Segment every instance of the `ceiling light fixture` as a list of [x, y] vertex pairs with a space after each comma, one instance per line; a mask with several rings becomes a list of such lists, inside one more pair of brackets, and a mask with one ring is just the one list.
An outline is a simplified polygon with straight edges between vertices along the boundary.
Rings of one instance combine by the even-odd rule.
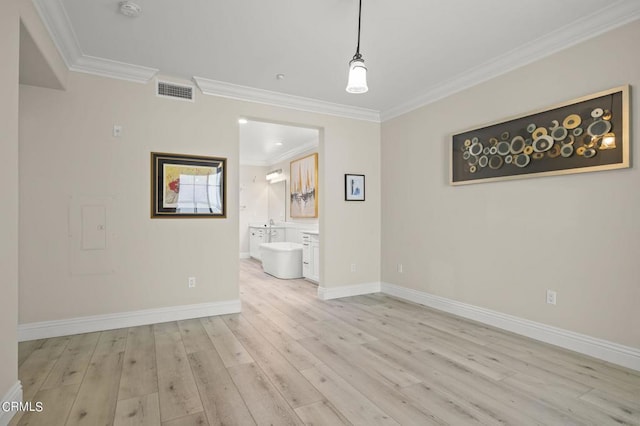
[[278, 169], [270, 172], [266, 175], [266, 180], [272, 182], [277, 179], [281, 179], [283, 176], [283, 171], [282, 169]]
[[140, 6], [130, 1], [123, 1], [119, 3], [120, 9], [120, 11], [123, 15], [134, 18], [140, 16], [142, 10]]
[[362, 56], [359, 51], [360, 39], [361, 15], [361, 8], [362, 0], [359, 0], [358, 34], [358, 39], [356, 52], [349, 64], [349, 70], [348, 83], [346, 89], [347, 92], [355, 94], [366, 93], [368, 89], [366, 77], [367, 69], [362, 58]]

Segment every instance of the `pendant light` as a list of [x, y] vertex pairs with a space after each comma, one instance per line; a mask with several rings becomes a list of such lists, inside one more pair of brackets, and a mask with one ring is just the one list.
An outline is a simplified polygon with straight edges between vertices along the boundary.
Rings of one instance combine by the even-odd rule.
[[349, 64], [349, 68], [348, 83], [346, 89], [347, 92], [355, 94], [366, 93], [368, 89], [366, 77], [367, 69], [362, 58], [362, 56], [359, 51], [360, 39], [361, 8], [362, 0], [359, 0], [358, 36], [358, 39], [356, 52]]

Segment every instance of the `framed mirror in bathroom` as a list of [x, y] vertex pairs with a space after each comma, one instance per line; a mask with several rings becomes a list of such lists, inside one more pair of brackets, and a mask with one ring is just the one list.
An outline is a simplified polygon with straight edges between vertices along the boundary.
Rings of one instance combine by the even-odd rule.
[[268, 218], [276, 222], [284, 222], [286, 219], [286, 204], [287, 200], [286, 191], [286, 183], [285, 179], [278, 182], [273, 182], [268, 185]]

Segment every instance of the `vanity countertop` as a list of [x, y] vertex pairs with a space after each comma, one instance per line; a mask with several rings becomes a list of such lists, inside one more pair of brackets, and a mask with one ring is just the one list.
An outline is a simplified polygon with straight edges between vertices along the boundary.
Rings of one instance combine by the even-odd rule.
[[319, 235], [319, 231], [317, 230], [302, 230], [301, 232], [304, 234]]

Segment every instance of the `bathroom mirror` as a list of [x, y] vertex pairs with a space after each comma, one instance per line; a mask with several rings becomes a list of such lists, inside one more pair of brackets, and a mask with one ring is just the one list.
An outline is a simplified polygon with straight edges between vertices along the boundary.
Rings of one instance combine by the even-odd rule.
[[287, 219], [285, 218], [286, 204], [286, 180], [268, 184], [268, 213], [269, 218], [276, 222], [283, 222]]

